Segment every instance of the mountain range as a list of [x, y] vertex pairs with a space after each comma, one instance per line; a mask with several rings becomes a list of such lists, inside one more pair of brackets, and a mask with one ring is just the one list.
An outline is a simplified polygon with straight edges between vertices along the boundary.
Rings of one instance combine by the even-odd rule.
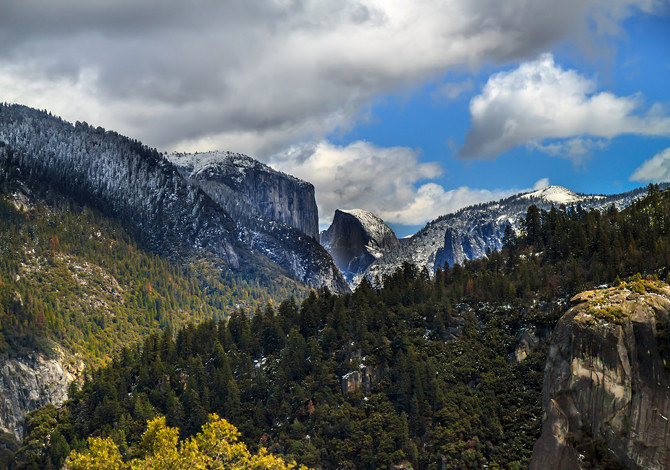
[[[63, 463], [70, 445], [80, 449], [88, 435], [110, 430], [132, 455], [142, 420], [160, 411], [191, 436], [207, 411], [227, 412], [248, 440], [273, 444], [275, 450], [327, 468], [366, 459], [363, 467], [426, 465], [438, 459], [456, 468], [489, 465], [579, 468], [586, 457], [592, 465], [667, 467], [668, 372], [670, 289], [660, 280], [668, 280], [670, 196], [651, 186], [616, 195], [585, 195], [556, 185], [473, 206], [436, 218], [411, 237], [399, 240], [385, 221], [364, 209], [338, 209], [329, 228], [320, 234], [314, 186], [235, 152], [161, 153], [125, 136], [80, 122], [73, 125], [45, 112], [17, 105], [0, 105], [0, 416], [0, 464], [6, 449], [38, 467]], [[517, 455], [501, 455], [510, 444]], [[95, 370], [93, 380], [82, 381], [89, 370]], [[20, 450], [14, 441], [28, 434]], [[373, 444], [379, 455], [364, 454]], [[542, 405], [547, 419], [541, 428]]]
[[[77, 122], [74, 126], [47, 113], [16, 105], [0, 107], [0, 177], [10, 184], [21, 183], [39, 192], [51, 187], [62, 194], [87, 203], [119, 219], [151, 250], [176, 257], [207, 252], [220, 260], [221, 267], [269, 282], [276, 277], [287, 276], [313, 287], [326, 286], [336, 293], [349, 290], [337, 268], [315, 238], [315, 221], [318, 216], [311, 185], [274, 171], [252, 159], [231, 154], [215, 154], [216, 165], [199, 166], [188, 171], [189, 156], [167, 156], [116, 133]], [[283, 190], [292, 190], [299, 198], [286, 198]], [[246, 197], [230, 199], [229, 194], [236, 191]], [[236, 179], [231, 170], [242, 179]], [[300, 222], [289, 225], [286, 221]]]
[[[563, 206], [568, 208], [603, 211], [611, 207], [621, 210], [645, 195], [647, 190], [643, 188], [615, 195], [597, 195], [579, 194], [559, 186], [550, 186], [543, 189], [522, 193], [497, 201], [469, 206], [452, 213], [444, 215], [430, 222], [411, 237], [403, 238], [397, 243], [381, 241], [383, 237], [391, 241], [395, 237], [390, 228], [374, 215], [357, 216], [365, 211], [348, 211], [349, 219], [355, 218], [358, 222], [347, 225], [360, 227], [356, 230], [342, 230], [344, 211], [337, 211], [332, 226], [322, 234], [322, 243], [331, 253], [353, 289], [365, 278], [372, 282], [390, 275], [405, 262], [409, 262], [421, 268], [425, 267], [432, 276], [438, 268], [484, 257], [488, 252], [502, 249], [505, 227], [511, 227], [517, 235], [521, 230], [520, 222], [531, 205], [546, 210]], [[342, 246], [357, 246], [355, 253], [343, 258]], [[357, 262], [363, 252], [363, 247], [370, 243], [375, 246], [365, 252], [366, 263]], [[338, 234], [335, 240], [332, 233]]]

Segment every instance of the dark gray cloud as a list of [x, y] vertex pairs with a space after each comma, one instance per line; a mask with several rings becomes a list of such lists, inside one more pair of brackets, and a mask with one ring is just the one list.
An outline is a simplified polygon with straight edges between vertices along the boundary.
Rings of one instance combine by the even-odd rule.
[[46, 108], [71, 120], [85, 120], [123, 132], [164, 149], [199, 150], [219, 148], [243, 151], [265, 158], [293, 143], [308, 139], [316, 141], [328, 133], [356, 122], [362, 107], [376, 95], [414, 84], [456, 66], [476, 66], [485, 62], [503, 62], [532, 56], [569, 36], [587, 42], [592, 36], [588, 24], [596, 24], [600, 32], [612, 34], [631, 8], [652, 9], [654, 0], [567, 0], [563, 2], [544, 0], [456, 0], [449, 2], [422, 0], [389, 2], [381, 0], [206, 0], [187, 2], [180, 0], [58, 1], [26, 0], [4, 3], [0, 12], [0, 99]]

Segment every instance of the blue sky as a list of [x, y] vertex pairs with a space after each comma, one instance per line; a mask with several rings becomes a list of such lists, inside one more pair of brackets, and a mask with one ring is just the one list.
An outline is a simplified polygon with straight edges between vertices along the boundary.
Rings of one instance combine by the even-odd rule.
[[112, 3], [95, 0], [25, 0], [4, 5], [0, 25], [0, 100], [47, 109], [73, 122], [78, 120], [118, 131], [165, 151], [228, 150], [242, 152], [315, 184], [322, 228], [326, 228], [336, 208], [363, 208], [379, 214], [403, 237], [437, 216], [474, 204], [553, 183], [583, 193], [617, 193], [654, 181], [670, 181], [670, 1], [666, 0], [506, 0], [265, 0], [201, 2], [196, 7], [178, 0], [122, 0]]
[[[524, 145], [513, 147], [491, 159], [473, 160], [458, 158], [458, 152], [471, 125], [469, 106], [473, 97], [479, 94], [491, 75], [500, 72], [511, 72], [518, 68], [518, 62], [485, 66], [475, 72], [467, 71], [451, 72], [427, 82], [419, 88], [379, 97], [367, 112], [369, 116], [346, 133], [336, 132], [329, 136], [330, 141], [344, 146], [361, 139], [382, 147], [409, 146], [419, 153], [421, 161], [439, 161], [444, 171], [443, 175], [432, 180], [447, 188], [468, 187], [492, 190], [508, 188], [532, 188], [535, 183], [546, 178], [550, 184], [564, 186], [576, 192], [613, 194], [636, 188], [650, 181], [668, 181], [670, 164], [664, 166], [665, 171], [648, 174], [649, 178], [631, 179], [635, 171], [644, 163], [670, 146], [669, 134], [649, 136], [623, 133], [603, 140], [577, 161], [568, 155], [550, 155]], [[622, 33], [599, 45], [595, 52], [586, 52], [567, 41], [550, 50], [556, 66], [573, 71], [594, 82], [596, 89], [593, 93], [609, 92], [619, 97], [636, 96], [641, 103], [638, 111], [643, 113], [656, 103], [670, 110], [670, 17], [666, 11], [659, 15], [637, 14], [621, 23]], [[416, 230], [423, 225], [390, 224], [403, 236]], [[566, 139], [545, 139], [545, 145]], [[445, 96], [444, 91], [453, 93], [452, 98]]]

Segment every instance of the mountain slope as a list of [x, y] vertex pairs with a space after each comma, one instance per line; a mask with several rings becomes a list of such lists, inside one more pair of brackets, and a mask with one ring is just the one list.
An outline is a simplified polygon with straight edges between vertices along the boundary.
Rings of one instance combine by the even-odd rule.
[[403, 241], [398, 247], [372, 263], [362, 276], [357, 277], [357, 282], [364, 276], [370, 280], [390, 274], [405, 261], [427, 268], [430, 274], [447, 262], [449, 265], [483, 257], [489, 251], [501, 249], [505, 227], [509, 225], [519, 231], [519, 221], [526, 213], [529, 206], [534, 205], [541, 209], [547, 210], [554, 206], [567, 205], [580, 205], [587, 210], [592, 208], [603, 210], [613, 205], [620, 210], [646, 194], [646, 187], [621, 194], [608, 196], [598, 195], [579, 195], [563, 187], [551, 186], [534, 192], [519, 194], [499, 201], [470, 206], [453, 213], [442, 216], [429, 223], [412, 237]]
[[[174, 339], [167, 335], [148, 337], [141, 349], [122, 352], [111, 366], [99, 369], [57, 416], [47, 408], [32, 415], [27, 426], [31, 431], [16, 458], [43, 469], [43, 462], [63, 459], [62, 445], [43, 445], [40, 436], [59, 436], [75, 448], [89, 435], [109, 433], [117, 442], [125, 442], [129, 458], [140, 443], [139, 428], [154, 414], [164, 415], [187, 434], [194, 434], [210, 410], [220, 413], [237, 425], [248, 443], [262, 442], [275, 452], [287, 453], [306, 464], [328, 468], [382, 468], [398, 467], [429, 468], [436, 463], [447, 468], [527, 468], [534, 442], [540, 437], [542, 414], [542, 379], [547, 348], [543, 338], [565, 312], [567, 301], [578, 292], [605, 283], [620, 284], [617, 277], [633, 276], [633, 285], [641, 282], [640, 272], [655, 286], [654, 276], [669, 278], [670, 242], [670, 194], [651, 186], [647, 197], [622, 211], [540, 210], [538, 220], [525, 221], [526, 233], [518, 237], [508, 234], [504, 250], [439, 272], [433, 277], [406, 263], [375, 290], [365, 281], [351, 295], [335, 296], [324, 290], [313, 291], [299, 307], [290, 299], [250, 319], [241, 312], [233, 314], [227, 322], [208, 322], [181, 330]], [[595, 416], [608, 418], [613, 402], [598, 390], [597, 383], [609, 383], [621, 352], [647, 367], [653, 377], [659, 377], [670, 350], [663, 327], [653, 323], [648, 309], [631, 316], [633, 336], [618, 310], [599, 302], [598, 321], [583, 334], [560, 333], [556, 337], [575, 341], [556, 356], [569, 358], [554, 377], [561, 382], [561, 370], [578, 372], [581, 386], [568, 392], [588, 391], [577, 403], [587, 403]], [[573, 368], [569, 357], [581, 357], [590, 368]], [[603, 441], [594, 435], [583, 442], [599, 450]], [[657, 292], [648, 292], [651, 303], [666, 309]], [[635, 302], [638, 288], [628, 288], [624, 302]], [[614, 333], [620, 320], [624, 326], [623, 345]], [[667, 321], [667, 313], [653, 307], [656, 320]], [[656, 401], [664, 411], [667, 392]], [[617, 294], [602, 299], [613, 303]]]
[[243, 242], [244, 235], [233, 218], [202, 189], [186, 180], [177, 168], [156, 151], [116, 133], [78, 123], [74, 126], [47, 113], [16, 105], [2, 105], [0, 109], [0, 179], [10, 183], [20, 181], [37, 193], [51, 189], [85, 203], [123, 221], [124, 225], [145, 246], [158, 253], [175, 257], [187, 257], [201, 252], [217, 256], [222, 271], [228, 269], [268, 285], [287, 275], [313, 286], [328, 285], [336, 290], [344, 283], [337, 270], [318, 259], [309, 260], [310, 253], [302, 254], [294, 261], [294, 253], [282, 253], [274, 258], [289, 258], [292, 262], [283, 263], [283, 270], [267, 256], [272, 250]]
[[16, 185], [13, 191], [0, 191], [0, 429], [21, 437], [25, 414], [46, 403], [60, 404], [66, 398], [71, 381], [80, 378], [83, 368], [104, 364], [119, 348], [139, 342], [147, 335], [162, 330], [170, 331], [190, 322], [197, 323], [214, 318], [223, 319], [239, 307], [252, 311], [272, 298], [279, 299], [292, 295], [301, 298], [307, 289], [287, 277], [277, 278], [270, 287], [261, 287], [256, 280], [219, 271], [220, 261], [214, 257], [194, 257], [178, 263], [144, 249], [123, 227], [120, 222], [68, 198], [51, 194], [48, 202], [37, 197], [23, 185]]
[[331, 255], [349, 283], [357, 275], [362, 272], [376, 259], [380, 258], [386, 252], [398, 246], [399, 242], [393, 230], [385, 224], [383, 220], [370, 212], [359, 209], [335, 211], [332, 224], [321, 234], [321, 242], [324, 247]]

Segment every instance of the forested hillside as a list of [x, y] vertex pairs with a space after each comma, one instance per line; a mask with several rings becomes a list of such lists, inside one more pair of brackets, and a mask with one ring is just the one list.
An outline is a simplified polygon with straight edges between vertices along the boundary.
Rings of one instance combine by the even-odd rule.
[[[291, 299], [253, 311], [238, 309], [227, 322], [209, 321], [181, 329], [176, 336], [154, 334], [137, 347], [124, 348], [110, 366], [97, 369], [61, 410], [46, 407], [31, 414], [28, 424], [30, 432], [16, 458], [24, 468], [58, 466], [70, 449], [81, 448], [87, 435], [111, 436], [127, 459], [137, 455], [146, 420], [164, 414], [169, 425], [179, 427], [184, 437], [198, 432], [209, 412], [217, 412], [238, 427], [249, 447], [261, 445], [310, 466], [372, 468], [386, 468], [403, 463], [422, 468], [525, 468], [540, 431], [542, 376], [547, 343], [522, 341], [529, 334], [542, 339], [565, 310], [567, 299], [581, 289], [636, 274], [665, 277], [670, 256], [670, 193], [649, 187], [649, 196], [621, 213], [613, 209], [604, 214], [573, 208], [543, 211], [530, 207], [519, 238], [508, 230], [503, 251], [491, 253], [485, 259], [438, 271], [435, 279], [407, 264], [375, 287], [364, 281], [353, 295], [336, 296], [323, 289], [311, 293], [299, 306]], [[597, 467], [599, 455], [590, 456]], [[42, 445], [48, 435], [51, 446]]]
[[[311, 466], [381, 468], [404, 462], [427, 465], [445, 457], [451, 466], [479, 466], [487, 462], [524, 465], [539, 431], [541, 380], [544, 354], [542, 349], [521, 363], [510, 363], [505, 352], [512, 353], [516, 345], [515, 335], [523, 316], [519, 308], [450, 307], [445, 290], [408, 266], [379, 292], [364, 284], [353, 296], [337, 297], [324, 290], [309, 296], [300, 307], [290, 300], [256, 313], [250, 321], [241, 310], [226, 323], [208, 322], [180, 330], [175, 340], [166, 334], [150, 336], [141, 347], [124, 349], [110, 366], [97, 370], [61, 411], [45, 407], [29, 418], [30, 435], [19, 453], [20, 462], [36, 462], [41, 469], [60, 462], [70, 448], [77, 448], [88, 435], [110, 435], [130, 459], [140, 451], [140, 436], [146, 421], [156, 415], [165, 415], [168, 425], [180, 427], [185, 437], [196, 433], [210, 412], [216, 411], [239, 428], [249, 446], [261, 445]], [[546, 314], [525, 312], [543, 322]], [[42, 444], [47, 436], [54, 444], [45, 449]], [[445, 342], [454, 333], [459, 339]]]
[[17, 355], [24, 351], [49, 350], [53, 339], [71, 354], [78, 354], [89, 364], [103, 365], [122, 345], [133, 344], [153, 332], [162, 330], [173, 331], [186, 323], [226, 317], [239, 306], [250, 308], [270, 300], [304, 292], [297, 284], [285, 278], [278, 278], [276, 283], [262, 286], [256, 281], [247, 281], [238, 275], [220, 273], [216, 258], [192, 257], [183, 266], [144, 249], [119, 223], [86, 206], [52, 193], [42, 200], [29, 195], [16, 187], [14, 192], [0, 194], [0, 356]]

